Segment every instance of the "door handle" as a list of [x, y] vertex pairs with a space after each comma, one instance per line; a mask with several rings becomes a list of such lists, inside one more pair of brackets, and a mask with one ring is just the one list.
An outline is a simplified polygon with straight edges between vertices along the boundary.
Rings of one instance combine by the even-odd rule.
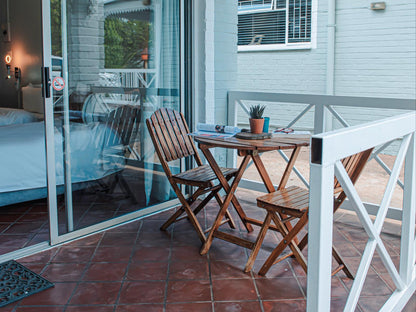
[[50, 98], [51, 96], [51, 84], [49, 67], [42, 67], [42, 96], [45, 98]]

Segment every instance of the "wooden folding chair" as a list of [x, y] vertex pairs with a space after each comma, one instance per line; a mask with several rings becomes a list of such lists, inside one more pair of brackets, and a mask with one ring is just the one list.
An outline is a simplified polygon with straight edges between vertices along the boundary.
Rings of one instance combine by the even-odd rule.
[[[120, 148], [122, 149], [121, 153], [125, 164], [132, 153], [138, 155], [133, 146], [135, 142], [134, 138], [138, 131], [141, 118], [141, 110], [140, 106], [126, 105], [121, 105], [109, 113], [105, 121], [107, 128], [112, 130], [107, 133], [104, 145], [108, 150], [104, 153], [115, 155], [120, 155]], [[126, 193], [128, 197], [135, 198], [127, 182], [122, 174], [123, 170], [119, 170], [115, 175], [112, 183], [107, 188], [107, 193], [112, 193], [117, 185], [118, 184]]]
[[[244, 271], [249, 272], [253, 265], [272, 220], [282, 235], [283, 238], [267, 259], [260, 270], [258, 275], [265, 275], [273, 264], [275, 264], [293, 255], [307, 273], [307, 266], [305, 257], [302, 253], [302, 249], [307, 245], [308, 236], [307, 232], [298, 245], [296, 241], [297, 236], [306, 225], [308, 221], [309, 203], [309, 194], [308, 190], [296, 186], [292, 186], [257, 198], [257, 206], [267, 210], [267, 214], [249, 258]], [[357, 181], [373, 150], [370, 149], [341, 160], [353, 184]], [[336, 249], [332, 246], [332, 254], [339, 266], [332, 272], [332, 276], [342, 269], [348, 278], [353, 279], [354, 277]], [[346, 198], [346, 195], [336, 178], [334, 184], [334, 212], [340, 207]], [[285, 224], [293, 220], [298, 220], [290, 230]], [[279, 257], [287, 247], [291, 248], [291, 252], [283, 256]]]
[[[201, 241], [205, 242], [206, 238], [203, 230], [196, 217], [196, 214], [201, 211], [214, 196], [221, 207], [222, 200], [218, 193], [222, 188], [220, 184], [214, 185], [213, 181], [217, 178], [209, 165], [204, 165], [190, 136], [190, 132], [183, 115], [173, 110], [165, 108], [161, 108], [154, 113], [146, 122], [156, 152], [160, 162], [171, 185], [182, 205], [161, 227], [161, 230], [165, 230], [172, 224], [177, 221], [188, 218], [195, 229]], [[192, 155], [198, 167], [173, 175], [169, 167], [168, 162], [184, 158]], [[197, 190], [186, 199], [179, 186], [180, 184], [197, 187]], [[236, 175], [238, 169], [228, 168], [220, 168], [227, 180], [229, 180]], [[228, 223], [231, 228], [235, 228], [235, 224], [228, 210], [223, 224]], [[198, 205], [196, 200], [202, 195], [209, 193]], [[187, 216], [179, 218], [185, 212]]]

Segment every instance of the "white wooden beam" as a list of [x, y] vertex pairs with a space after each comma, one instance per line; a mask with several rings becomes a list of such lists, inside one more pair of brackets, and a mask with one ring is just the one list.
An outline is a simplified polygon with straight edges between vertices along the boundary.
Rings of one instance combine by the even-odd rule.
[[307, 297], [307, 312], [325, 312], [330, 311], [331, 277], [332, 253], [333, 207], [333, 195], [334, 165], [329, 165], [323, 166], [319, 164], [311, 164], [310, 173], [310, 194], [308, 252]]

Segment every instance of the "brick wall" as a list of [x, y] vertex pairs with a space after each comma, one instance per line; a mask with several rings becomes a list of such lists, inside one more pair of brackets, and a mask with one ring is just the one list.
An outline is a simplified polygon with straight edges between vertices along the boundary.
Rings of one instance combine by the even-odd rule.
[[[354, 1], [337, 1], [336, 24], [335, 95], [402, 98], [416, 98], [416, 13], [415, 1], [399, 0], [388, 3], [385, 11], [373, 11], [369, 9], [370, 2]], [[288, 51], [254, 52], [238, 52], [238, 90], [249, 90], [275, 92], [326, 94], [326, 80], [327, 13], [327, 0], [319, 0], [318, 5], [317, 32], [316, 49]], [[340, 108], [338, 110], [350, 124], [358, 124], [400, 113], [395, 110], [380, 110]], [[305, 107], [300, 105], [269, 105], [265, 113], [272, 117], [272, 123], [285, 125]], [[297, 125], [307, 128], [311, 126], [312, 112]], [[245, 124], [247, 117], [240, 110], [239, 121]], [[334, 127], [340, 126], [336, 121]]]

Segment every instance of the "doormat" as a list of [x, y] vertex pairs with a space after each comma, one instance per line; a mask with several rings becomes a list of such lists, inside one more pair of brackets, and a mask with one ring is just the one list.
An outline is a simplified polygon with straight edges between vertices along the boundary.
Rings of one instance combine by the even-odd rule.
[[11, 303], [22, 299], [31, 295], [47, 289], [55, 285], [52, 283], [15, 261], [11, 260], [0, 264], [0, 308]]

